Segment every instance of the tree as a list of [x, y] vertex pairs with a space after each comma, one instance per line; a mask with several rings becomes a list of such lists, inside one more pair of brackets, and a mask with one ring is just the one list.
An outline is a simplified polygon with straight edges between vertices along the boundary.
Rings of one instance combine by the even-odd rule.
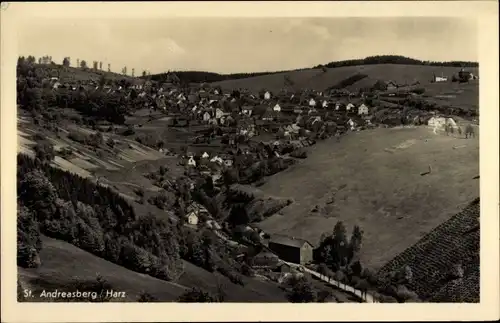
[[475, 136], [474, 127], [470, 124], [469, 124], [466, 126], [465, 133], [466, 138], [470, 138]]
[[295, 303], [306, 303], [313, 302], [317, 301], [317, 293], [313, 288], [311, 283], [304, 277], [298, 278], [292, 278], [290, 284], [292, 285], [291, 290], [287, 293], [287, 297], [290, 302]]
[[352, 260], [352, 257], [360, 251], [362, 243], [363, 233], [363, 232], [358, 225], [355, 225], [353, 229], [353, 230], [349, 244], [350, 253], [350, 257]]
[[150, 294], [146, 292], [141, 292], [138, 299], [138, 302], [153, 302], [158, 301], [158, 299]]
[[144, 77], [144, 79], [147, 75], [147, 73], [145, 69], [142, 73], [142, 77]]
[[110, 66], [111, 66], [108, 62], [108, 72], [111, 72]]
[[82, 69], [86, 69], [87, 67], [87, 62], [84, 60], [83, 59], [80, 63], [80, 66]]
[[196, 287], [194, 287], [179, 297], [178, 300], [180, 302], [196, 303], [211, 302], [216, 302], [216, 298], [215, 298], [211, 295], [209, 293], [205, 292], [200, 289]]
[[35, 155], [38, 160], [43, 163], [49, 163], [55, 158], [55, 154], [53, 145], [49, 142], [48, 141], [44, 141], [39, 143], [34, 147]]
[[40, 235], [40, 230], [38, 222], [33, 213], [27, 208], [23, 206], [19, 206], [17, 213], [17, 264], [22, 267], [29, 268], [37, 268], [40, 264], [39, 252], [42, 248], [42, 243]]
[[135, 68], [132, 68], [131, 75], [133, 78], [135, 75]]
[[103, 63], [101, 60], [99, 63], [99, 70], [102, 70]]
[[63, 65], [65, 67], [69, 67], [70, 65], [70, 57], [65, 57], [63, 60], [62, 66]]

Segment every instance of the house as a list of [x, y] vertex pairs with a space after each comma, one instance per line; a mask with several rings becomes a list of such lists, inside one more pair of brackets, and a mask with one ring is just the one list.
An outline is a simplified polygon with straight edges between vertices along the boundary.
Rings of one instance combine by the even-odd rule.
[[203, 121], [204, 121], [208, 122], [211, 118], [211, 116], [209, 112], [207, 110], [203, 115]]
[[211, 158], [210, 161], [210, 162], [222, 164], [224, 162], [223, 159], [217, 156], [215, 156]]
[[270, 100], [271, 98], [271, 93], [268, 91], [267, 90], [264, 94], [264, 99], [266, 100]]
[[438, 76], [437, 77], [434, 73], [433, 78], [433, 80], [431, 81], [436, 82], [446, 82], [448, 81], [448, 77], [442, 76], [444, 75]]
[[328, 103], [325, 99], [322, 103], [322, 107], [325, 108], [329, 107], [328, 106]]
[[199, 220], [197, 215], [193, 213], [189, 213], [186, 217], [187, 217], [187, 220], [188, 224], [193, 225], [197, 225]]
[[281, 107], [278, 103], [273, 107], [273, 111], [277, 112], [281, 112]]
[[206, 152], [205, 151], [202, 155], [202, 159], [203, 158], [205, 159], [209, 157], [209, 154]]
[[216, 108], [215, 113], [215, 117], [216, 119], [220, 119], [224, 114], [224, 113], [220, 108]]
[[275, 268], [279, 265], [280, 261], [279, 257], [275, 254], [268, 250], [264, 249], [263, 250], [254, 256], [251, 260], [252, 267], [265, 268]]
[[195, 202], [191, 203], [186, 209], [186, 217], [189, 224], [193, 225], [197, 225], [199, 221], [200, 217], [209, 218], [210, 214], [206, 208], [200, 204]]
[[193, 156], [191, 156], [190, 158], [189, 156], [188, 162], [188, 166], [196, 167], [196, 161], [195, 161]]
[[314, 98], [311, 98], [308, 103], [310, 105], [308, 106], [315, 107], [316, 105], [316, 100], [315, 102]]
[[434, 128], [434, 132], [439, 129], [441, 129], [445, 127], [446, 123], [446, 118], [442, 117], [434, 116], [435, 117], [431, 117], [428, 121], [428, 126]]
[[365, 104], [361, 104], [358, 108], [358, 115], [368, 115], [369, 111], [367, 106]]
[[386, 90], [390, 91], [393, 90], [397, 89], [398, 87], [398, 86], [395, 82], [391, 81], [390, 81], [386, 83]]
[[242, 109], [242, 113], [248, 116], [251, 116], [253, 111], [253, 107], [251, 106], [244, 106]]
[[346, 110], [347, 111], [352, 111], [350, 110], [355, 108], [354, 104], [350, 103], [348, 105], [347, 103]]
[[285, 261], [305, 265], [313, 260], [313, 245], [305, 240], [287, 236], [283, 235], [272, 235], [269, 241], [268, 245], [271, 250], [281, 259]]
[[61, 83], [57, 81], [53, 84], [53, 89], [59, 89], [57, 88], [61, 87]]
[[355, 130], [356, 124], [352, 119], [349, 119], [347, 122], [347, 123], [349, 126], [351, 130]]

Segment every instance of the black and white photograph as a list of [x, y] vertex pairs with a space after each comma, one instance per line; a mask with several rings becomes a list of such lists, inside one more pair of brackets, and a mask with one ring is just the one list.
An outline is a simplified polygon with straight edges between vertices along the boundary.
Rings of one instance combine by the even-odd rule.
[[15, 74], [16, 133], [1, 141], [17, 139], [16, 166], [16, 205], [7, 216], [16, 220], [17, 303], [481, 303], [480, 242], [481, 181], [480, 170], [480, 117], [486, 109], [480, 98], [479, 16], [309, 16], [298, 13], [289, 17], [188, 16], [144, 17], [38, 17], [17, 23]]

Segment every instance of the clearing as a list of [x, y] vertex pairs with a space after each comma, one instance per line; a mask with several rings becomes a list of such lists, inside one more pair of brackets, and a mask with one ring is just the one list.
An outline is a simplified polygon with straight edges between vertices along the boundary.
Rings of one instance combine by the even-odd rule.
[[[353, 133], [338, 142], [332, 138], [318, 143], [310, 148], [309, 157], [286, 170], [273, 176], [259, 189], [267, 194], [294, 199], [294, 203], [261, 222], [258, 226], [271, 233], [281, 233], [307, 239], [314, 244], [318, 242], [322, 233], [333, 230], [335, 223], [340, 220], [346, 224], [349, 234], [356, 223], [365, 231], [361, 257], [365, 264], [374, 268], [378, 268], [416, 242], [425, 234], [460, 211], [467, 204], [479, 195], [479, 182], [473, 179], [479, 172], [479, 145], [478, 138], [468, 140], [434, 133], [427, 127], [410, 128], [376, 129]], [[432, 172], [424, 176], [420, 175], [429, 170], [429, 165]]]

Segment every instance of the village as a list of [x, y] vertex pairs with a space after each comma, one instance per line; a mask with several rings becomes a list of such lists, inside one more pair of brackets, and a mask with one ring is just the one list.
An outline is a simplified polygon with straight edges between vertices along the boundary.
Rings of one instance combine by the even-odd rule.
[[[269, 177], [292, 167], [308, 157], [308, 147], [332, 137], [339, 141], [353, 133], [378, 128], [409, 127], [428, 127], [433, 131], [468, 138], [474, 136], [474, 129], [463, 122], [475, 123], [476, 114], [453, 107], [442, 106], [428, 101], [421, 83], [401, 84], [391, 81], [378, 80], [370, 87], [353, 92], [337, 87], [322, 91], [286, 86], [279, 91], [263, 89], [256, 93], [242, 88], [229, 90], [209, 83], [182, 83], [175, 73], [165, 73], [160, 81], [154, 80], [144, 72], [142, 77], [117, 76], [114, 80], [99, 73], [100, 77], [75, 81], [61, 78], [59, 68], [49, 64], [44, 77], [40, 81], [45, 102], [53, 102], [81, 112], [82, 117], [65, 119], [72, 125], [68, 128], [47, 112], [37, 124], [44, 124], [45, 129], [74, 129], [76, 120], [81, 133], [88, 131], [94, 134], [80, 140], [73, 130], [65, 137], [65, 145], [56, 144], [55, 154], [81, 168], [87, 168], [89, 177], [93, 177], [97, 185], [114, 189], [128, 200], [139, 205], [145, 205], [156, 214], [162, 214], [189, 230], [200, 232], [208, 229], [230, 249], [235, 260], [247, 264], [254, 275], [279, 283], [292, 273], [301, 275], [305, 270], [342, 290], [348, 289], [364, 302], [379, 302], [379, 298], [367, 293], [367, 282], [376, 280], [373, 273], [355, 274], [364, 278], [363, 282], [351, 281], [352, 272], [336, 273], [319, 265], [317, 254], [324, 248], [292, 235], [272, 234], [259, 228], [259, 222], [289, 205], [291, 201], [259, 197], [258, 187]], [[109, 152], [120, 144], [128, 150], [153, 151], [156, 157], [156, 170], [141, 174], [150, 181], [131, 182], [126, 185], [135, 185], [135, 197], [123, 193], [125, 185], [121, 185], [87, 166], [95, 157], [84, 162], [76, 162], [83, 155], [109, 156], [108, 164], [129, 163], [127, 156]], [[451, 80], [444, 76], [430, 75], [428, 83], [459, 82], [474, 82], [478, 77], [461, 68]], [[100, 104], [110, 111], [97, 110], [86, 107]], [[58, 162], [56, 166], [71, 172], [71, 167], [65, 169], [65, 163]], [[176, 161], [161, 165], [162, 158]], [[100, 72], [95, 63], [93, 68], [86, 71]], [[148, 186], [155, 187], [156, 193], [151, 193]], [[187, 187], [189, 194], [185, 195], [182, 187]]]

